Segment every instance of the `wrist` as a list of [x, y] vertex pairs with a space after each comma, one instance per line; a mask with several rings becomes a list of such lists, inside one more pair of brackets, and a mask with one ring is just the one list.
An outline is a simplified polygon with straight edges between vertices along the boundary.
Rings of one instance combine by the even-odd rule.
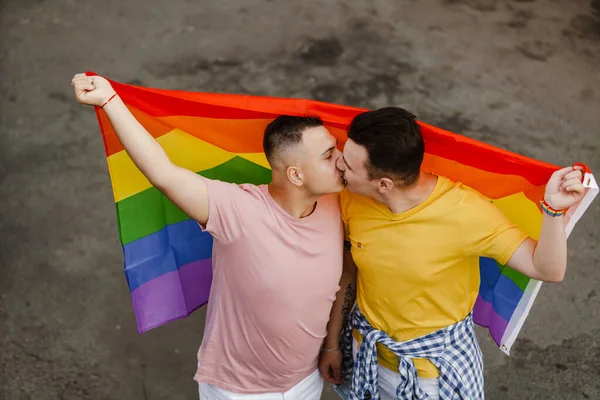
[[323, 341], [322, 349], [335, 349], [340, 347], [340, 343], [338, 339], [329, 340], [326, 338], [324, 342]]
[[560, 217], [564, 215], [566, 210], [564, 209], [559, 209], [554, 207], [547, 201], [546, 196], [540, 202], [540, 206], [543, 212], [548, 215], [552, 217]]
[[109, 96], [104, 99], [103, 100], [100, 106], [100, 108], [103, 108], [117, 97], [118, 95], [114, 90]]

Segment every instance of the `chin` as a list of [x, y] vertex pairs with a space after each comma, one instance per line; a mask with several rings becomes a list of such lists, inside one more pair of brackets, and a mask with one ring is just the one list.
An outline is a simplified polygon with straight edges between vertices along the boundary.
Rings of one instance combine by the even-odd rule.
[[331, 187], [327, 192], [326, 194], [338, 193], [344, 190], [345, 186], [341, 183]]

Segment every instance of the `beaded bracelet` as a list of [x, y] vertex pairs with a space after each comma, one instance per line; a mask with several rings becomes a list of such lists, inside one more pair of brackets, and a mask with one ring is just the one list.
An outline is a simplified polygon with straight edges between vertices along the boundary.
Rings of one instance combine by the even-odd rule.
[[565, 210], [557, 210], [553, 208], [543, 199], [540, 202], [541, 207], [544, 212], [549, 215], [553, 217], [556, 217], [563, 216], [565, 212]]

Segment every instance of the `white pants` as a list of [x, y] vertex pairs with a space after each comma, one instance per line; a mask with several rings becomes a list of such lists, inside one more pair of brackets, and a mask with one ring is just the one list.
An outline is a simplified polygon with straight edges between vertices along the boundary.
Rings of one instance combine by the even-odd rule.
[[320, 400], [323, 389], [323, 380], [318, 369], [310, 375], [286, 392], [276, 392], [260, 394], [239, 394], [228, 391], [206, 383], [199, 383], [199, 392], [200, 400]]
[[[396, 390], [401, 381], [401, 377], [399, 373], [384, 367], [380, 366], [378, 368], [378, 380], [380, 399], [383, 400], [396, 400]], [[439, 382], [438, 378], [418, 378], [419, 385], [424, 392], [429, 396], [429, 400], [439, 400]], [[353, 341], [353, 357], [356, 358], [358, 343], [354, 338]]]

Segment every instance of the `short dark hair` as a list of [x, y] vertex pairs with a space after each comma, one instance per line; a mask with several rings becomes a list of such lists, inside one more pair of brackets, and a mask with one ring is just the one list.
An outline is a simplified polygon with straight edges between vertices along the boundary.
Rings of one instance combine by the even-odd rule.
[[348, 138], [367, 149], [368, 162], [367, 169], [372, 180], [386, 176], [399, 181], [406, 186], [414, 184], [418, 179], [424, 155], [424, 143], [420, 127], [416, 121], [416, 116], [401, 108], [395, 107], [386, 107], [362, 113], [356, 116], [351, 123], [348, 130]]
[[264, 133], [263, 144], [263, 149], [268, 161], [272, 165], [282, 151], [291, 146], [301, 143], [303, 133], [307, 128], [322, 126], [323, 122], [319, 117], [313, 116], [299, 116], [281, 115], [267, 125]]

